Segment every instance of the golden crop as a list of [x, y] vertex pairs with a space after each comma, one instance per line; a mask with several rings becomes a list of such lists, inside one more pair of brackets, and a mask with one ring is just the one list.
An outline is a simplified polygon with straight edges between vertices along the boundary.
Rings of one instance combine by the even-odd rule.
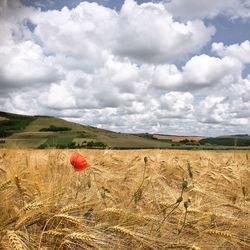
[[153, 249], [157, 250], [164, 249], [250, 249], [250, 195], [250, 168], [249, 151], [188, 151], [166, 150], [126, 150], [122, 151], [102, 150], [80, 150], [90, 163], [90, 167], [81, 172], [75, 172], [68, 161], [73, 150], [0, 150], [0, 249], [97, 249], [101, 250], [118, 249]]

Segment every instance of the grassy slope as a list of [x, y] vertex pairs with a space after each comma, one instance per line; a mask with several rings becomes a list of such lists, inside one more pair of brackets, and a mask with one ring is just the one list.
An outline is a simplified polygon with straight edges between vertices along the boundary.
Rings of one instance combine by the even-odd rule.
[[[5, 146], [10, 147], [37, 147], [43, 143], [56, 144], [67, 144], [73, 141], [77, 138], [81, 137], [81, 140], [94, 141], [100, 141], [106, 144], [111, 147], [132, 148], [138, 148], [142, 147], [149, 148], [153, 148], [166, 147], [170, 144], [166, 142], [162, 142], [148, 138], [139, 137], [135, 135], [117, 133], [106, 130], [78, 124], [66, 121], [65, 120], [53, 117], [44, 117], [40, 116], [38, 117], [34, 117], [34, 120], [29, 123], [23, 130], [16, 133], [7, 138]], [[39, 130], [43, 128], [49, 127], [50, 125], [54, 125], [60, 127], [66, 127], [71, 128], [71, 131], [59, 132], [40, 132]]]
[[0, 122], [3, 121], [7, 121], [8, 119], [8, 118], [0, 116]]
[[[5, 139], [5, 143], [1, 143], [0, 146], [9, 148], [18, 147], [22, 148], [25, 147], [31, 147], [35, 148], [42, 144], [50, 144], [54, 145], [58, 144], [62, 145], [66, 145], [72, 142], [80, 142], [87, 141], [102, 142], [113, 148], [162, 148], [171, 147], [172, 143], [166, 140], [162, 140], [152, 139], [153, 135], [149, 134], [131, 134], [117, 133], [106, 130], [74, 123], [53, 117], [43, 116], [25, 116], [0, 112], [0, 131], [7, 126], [13, 134]], [[207, 148], [207, 143], [210, 147], [220, 149], [225, 145], [228, 147], [234, 147], [234, 140], [235, 136], [226, 136], [228, 137], [206, 138], [201, 140], [203, 147]], [[40, 129], [49, 127], [51, 125], [55, 125], [53, 126], [71, 128], [71, 131], [57, 132], [41, 132]], [[250, 137], [248, 136], [237, 136], [237, 146], [245, 146], [250, 145]], [[187, 145], [182, 145], [175, 148], [185, 148], [189, 149], [194, 147]], [[247, 140], [249, 143], [245, 144]]]
[[0, 125], [0, 137], [10, 136], [12, 134], [23, 131], [30, 123], [36, 119], [36, 117], [13, 114], [2, 112], [0, 112], [0, 118], [1, 116]]
[[220, 136], [222, 137], [208, 138], [203, 139], [199, 142], [203, 145], [206, 144], [218, 145], [233, 146], [250, 146], [250, 136]]
[[38, 118], [27, 127], [26, 127], [25, 131], [28, 132], [39, 132], [39, 130], [43, 128], [48, 127], [51, 125], [59, 126], [64, 127], [68, 127], [72, 129], [72, 131], [79, 131], [83, 130], [83, 126], [81, 125], [66, 121], [65, 120], [53, 117], [38, 117]]
[[199, 136], [185, 136], [169, 135], [164, 135], [156, 134], [154, 135], [153, 136], [153, 137], [159, 140], [172, 140], [174, 142], [179, 142], [186, 139], [187, 140], [199, 141], [205, 137]]

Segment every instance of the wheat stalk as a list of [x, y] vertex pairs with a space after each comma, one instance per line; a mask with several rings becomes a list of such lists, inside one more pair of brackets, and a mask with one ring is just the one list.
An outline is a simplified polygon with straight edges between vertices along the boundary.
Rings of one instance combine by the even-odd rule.
[[68, 240], [64, 240], [59, 247], [58, 250], [65, 249], [64, 247], [64, 246], [68, 247], [66, 249], [70, 249], [75, 250], [75, 246], [73, 245], [77, 245], [72, 242], [73, 241]]
[[49, 231], [45, 231], [44, 234], [50, 235], [56, 237], [64, 236], [66, 234], [64, 232], [56, 230], [47, 230]]
[[0, 185], [0, 191], [3, 191], [9, 188], [12, 182], [13, 181], [9, 180], [5, 182]]
[[205, 231], [207, 234], [212, 235], [218, 236], [221, 237], [228, 239], [233, 239], [233, 238], [232, 234], [229, 233], [225, 231], [211, 230], [213, 229]]
[[6, 233], [9, 240], [10, 245], [12, 249], [19, 250], [26, 250], [26, 246], [25, 248], [24, 243], [20, 238], [15, 232], [16, 231], [7, 231], [7, 233]]
[[[99, 151], [85, 151], [89, 154], [91, 161], [101, 162], [95, 165], [96, 180], [91, 174], [91, 182], [88, 189], [86, 180], [86, 192], [88, 192], [88, 202], [82, 201], [77, 203], [72, 196], [76, 190], [66, 166], [68, 162], [58, 162], [59, 150], [37, 151], [32, 151], [32, 155], [38, 156], [40, 166], [34, 167], [33, 162], [30, 158], [25, 166], [25, 156], [31, 152], [17, 150], [6, 154], [11, 157], [5, 172], [0, 174], [0, 194], [2, 201], [0, 205], [0, 249], [19, 249], [31, 250], [68, 249], [99, 249], [103, 250], [116, 249], [152, 249], [156, 250], [169, 249], [203, 249], [230, 247], [237, 249], [250, 249], [250, 240], [248, 236], [249, 220], [249, 194], [250, 186], [248, 181], [249, 173], [248, 169], [249, 165], [245, 158], [245, 153], [236, 153], [235, 158], [228, 166], [224, 165], [231, 151], [218, 153], [202, 151], [198, 152], [166, 151], [132, 151], [128, 153], [124, 151], [109, 151], [116, 157], [106, 156]], [[145, 176], [149, 176], [150, 180], [145, 177], [142, 186], [139, 186], [142, 174], [141, 161], [144, 154], [149, 155]], [[188, 197], [192, 197], [192, 204], [188, 209], [188, 214], [182, 214], [182, 206]], [[107, 200], [109, 206], [104, 209], [103, 200], [107, 194], [105, 187], [112, 193], [112, 199]], [[187, 184], [186, 180], [181, 183], [183, 190], [180, 195], [179, 180], [186, 178], [192, 182], [195, 177], [195, 187]], [[140, 188], [136, 195], [137, 204], [130, 202], [131, 194]], [[167, 220], [161, 230], [157, 230], [157, 225], [161, 223], [163, 215]], [[172, 164], [174, 157], [178, 158], [178, 164]], [[236, 197], [235, 203], [231, 204], [231, 197]], [[193, 168], [187, 169], [187, 160]], [[13, 173], [18, 173], [13, 179], [9, 180]], [[230, 181], [230, 188], [226, 187], [227, 181]], [[21, 206], [21, 200], [28, 202]], [[146, 194], [142, 200], [142, 190]], [[179, 198], [171, 203], [172, 198]], [[136, 183], [139, 176], [138, 189]]]
[[78, 218], [65, 214], [58, 214], [54, 215], [54, 218], [61, 218], [72, 223], [73, 224], [79, 225], [81, 222]]
[[120, 226], [115, 226], [110, 228], [114, 230], [114, 231], [126, 236], [133, 238], [137, 238], [134, 233], [134, 232], [124, 227]]
[[19, 218], [20, 219], [16, 222], [15, 229], [18, 229], [24, 226], [29, 222], [29, 224], [31, 224], [38, 220], [39, 220], [39, 219], [42, 214], [42, 212], [41, 211], [31, 210], [30, 212], [26, 214]]
[[95, 238], [85, 233], [79, 233], [76, 232], [72, 233], [68, 235], [67, 234], [67, 238], [69, 238], [71, 240], [76, 240], [85, 242], [92, 243], [95, 241]]
[[16, 175], [14, 179], [14, 181], [18, 190], [21, 195], [23, 195], [24, 191], [24, 189], [22, 187], [20, 178]]
[[28, 211], [34, 210], [39, 208], [43, 207], [43, 203], [41, 202], [37, 202], [35, 203], [30, 203], [25, 206], [24, 206], [23, 210]]
[[70, 204], [70, 205], [63, 207], [60, 211], [60, 213], [66, 213], [79, 208], [80, 206], [77, 204]]

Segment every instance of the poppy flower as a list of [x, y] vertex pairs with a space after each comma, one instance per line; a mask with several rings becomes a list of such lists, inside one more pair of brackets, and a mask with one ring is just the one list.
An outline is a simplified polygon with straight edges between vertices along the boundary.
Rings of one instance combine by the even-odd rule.
[[88, 167], [88, 163], [86, 159], [80, 154], [77, 152], [76, 152], [72, 154], [70, 158], [70, 162], [73, 167], [74, 167], [75, 171], [79, 171], [83, 170]]
[[80, 154], [78, 152], [74, 152], [71, 156], [70, 158], [70, 162], [73, 166], [75, 163], [76, 159]]

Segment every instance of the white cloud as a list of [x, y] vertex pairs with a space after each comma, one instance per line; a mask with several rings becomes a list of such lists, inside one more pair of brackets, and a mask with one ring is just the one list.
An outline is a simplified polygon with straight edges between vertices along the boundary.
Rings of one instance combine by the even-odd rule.
[[222, 43], [213, 43], [212, 46], [212, 51], [214, 52], [221, 57], [230, 57], [238, 59], [239, 61], [243, 63], [248, 64], [250, 63], [250, 42], [248, 39], [240, 44], [234, 44], [227, 46], [226, 46]]
[[147, 69], [151, 71], [152, 79], [151, 86], [155, 88], [170, 90], [178, 90], [198, 89], [206, 87], [210, 87], [214, 85], [220, 85], [224, 83], [229, 84], [239, 81], [241, 78], [241, 74], [243, 69], [243, 65], [236, 59], [229, 57], [221, 58], [213, 57], [204, 54], [192, 57], [182, 68], [180, 71], [176, 66], [172, 64], [159, 65]]
[[[135, 132], [154, 132], [184, 134], [207, 134], [211, 125], [214, 132], [243, 130], [242, 124], [249, 129], [250, 105], [249, 101], [250, 79], [242, 79], [243, 64], [248, 62], [248, 41], [239, 45], [225, 46], [221, 44], [214, 44], [213, 49], [219, 57], [215, 57], [199, 53], [200, 49], [208, 43], [215, 31], [213, 27], [207, 27], [202, 21], [196, 20], [186, 22], [176, 21], [162, 3], [145, 3], [140, 5], [132, 0], [126, 0], [120, 12], [99, 5], [95, 3], [83, 2], [73, 9], [64, 8], [60, 11], [56, 10], [42, 12], [37, 9], [21, 7], [17, 15], [13, 15], [20, 5], [8, 2], [8, 7], [4, 10], [6, 19], [0, 19], [0, 80], [1, 90], [0, 101], [1, 109], [11, 112], [54, 115], [82, 123], [120, 131]], [[27, 24], [29, 18], [35, 28], [30, 30]], [[173, 63], [183, 61], [183, 67]]]
[[0, 79], [2, 88], [6, 88], [19, 87], [39, 85], [56, 81], [62, 79], [62, 73], [61, 75], [55, 66], [51, 63], [50, 59], [43, 54], [41, 47], [28, 40], [29, 41], [24, 41], [17, 44], [13, 44], [8, 46], [0, 46], [0, 62], [1, 66], [0, 71]]
[[229, 57], [221, 58], [211, 57], [207, 55], [199, 55], [201, 56], [196, 56], [190, 59], [183, 68], [183, 77], [185, 82], [191, 85], [195, 86], [197, 85], [202, 86], [206, 86], [210, 85], [217, 84], [224, 81], [231, 82], [235, 82], [241, 79], [242, 66], [239, 61]]
[[62, 54], [68, 57], [72, 60], [81, 60], [82, 68], [101, 66], [107, 52], [113, 53], [123, 57], [127, 57], [141, 63], [154, 62], [163, 62], [180, 59], [184, 56], [200, 50], [211, 38], [215, 31], [215, 27], [206, 27], [202, 21], [197, 20], [184, 23], [174, 21], [171, 15], [162, 4], [154, 4], [150, 3], [139, 5], [133, 0], [126, 0], [120, 12], [115, 11], [93, 3], [84, 2], [80, 4], [74, 9], [70, 10], [66, 7], [59, 11], [53, 11], [41, 12], [31, 16], [31, 21], [36, 25], [35, 34], [42, 42], [46, 53], [51, 53]]
[[195, 115], [201, 123], [216, 124], [222, 127], [226, 128], [233, 127], [232, 131], [236, 129], [236, 128], [240, 131], [249, 131], [250, 127], [250, 99], [248, 95], [250, 88], [250, 82], [248, 78], [237, 83], [228, 86], [227, 89], [219, 89], [217, 94], [210, 95], [203, 99], [195, 109]]
[[41, 89], [37, 90], [38, 89], [31, 90], [31, 89], [26, 92], [22, 91], [7, 94], [9, 95], [3, 98], [4, 102], [2, 106], [3, 111], [6, 111], [14, 113], [27, 114], [33, 115], [42, 114], [47, 114], [42, 112], [47, 111], [45, 107], [39, 105], [37, 98], [38, 98], [40, 93]]
[[201, 101], [198, 113], [199, 113], [199, 120], [205, 123], [220, 123], [229, 118], [229, 105], [226, 101], [225, 103], [226, 98], [225, 97], [217, 96], [208, 96], [202, 101]]
[[31, 20], [36, 26], [34, 33], [37, 38], [42, 42], [45, 52], [48, 53], [55, 54], [67, 63], [68, 59], [72, 60], [68, 63], [75, 65], [78, 64], [78, 67], [84, 70], [92, 70], [97, 67], [102, 65], [105, 60], [106, 52], [110, 50], [114, 33], [116, 29], [115, 24], [116, 24], [117, 14], [114, 10], [109, 9], [94, 3], [83, 2], [74, 9], [70, 10], [65, 6], [61, 11], [55, 11], [39, 12], [35, 15], [31, 16]]
[[192, 94], [188, 92], [174, 92], [174, 91], [166, 94], [160, 97], [161, 109], [162, 114], [166, 117], [185, 118], [189, 118], [193, 111], [193, 99], [194, 99]]
[[163, 4], [159, 3], [160, 4], [145, 3], [138, 6], [134, 0], [126, 0], [122, 8], [118, 19], [119, 29], [115, 39], [116, 45], [114, 49], [115, 52], [122, 56], [128, 56], [140, 62], [164, 62], [179, 59], [188, 54], [199, 50], [210, 40], [215, 31], [215, 27], [206, 27], [202, 21], [191, 21], [184, 23], [174, 21], [171, 14], [166, 10]]
[[180, 17], [185, 20], [200, 18], [212, 18], [220, 14], [227, 16], [233, 19], [240, 18], [250, 18], [250, 0], [227, 0], [219, 1], [211, 0], [213, 1], [201, 0], [165, 0], [165, 5], [168, 10], [175, 16]]
[[182, 72], [178, 70], [178, 69], [175, 65], [171, 64], [172, 65], [166, 64], [164, 65], [159, 65], [155, 67], [153, 73], [152, 77], [152, 81], [153, 87], [159, 88], [162, 89], [176, 89], [181, 86], [183, 85], [183, 77]]
[[54, 109], [60, 109], [58, 110], [66, 109], [70, 109], [77, 108], [74, 96], [71, 95], [65, 85], [57, 84], [52, 84], [50, 87], [49, 91], [43, 96], [45, 97], [41, 99], [43, 106], [48, 107]]

